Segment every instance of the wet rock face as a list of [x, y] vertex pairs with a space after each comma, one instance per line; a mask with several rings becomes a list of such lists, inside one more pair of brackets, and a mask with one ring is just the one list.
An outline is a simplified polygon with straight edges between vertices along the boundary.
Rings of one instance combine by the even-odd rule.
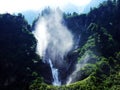
[[52, 84], [52, 80], [53, 80], [51, 71], [50, 66], [49, 64], [45, 63], [44, 64], [42, 60], [39, 61], [39, 62], [34, 65], [34, 69], [42, 78], [43, 76], [44, 81], [49, 84]]
[[64, 67], [60, 68], [59, 69], [60, 76], [62, 83], [62, 84], [66, 84], [67, 79], [70, 74], [72, 73], [75, 67], [75, 65], [77, 61], [78, 53], [77, 52], [73, 53], [71, 52], [65, 57], [65, 61], [66, 65]]
[[[66, 84], [67, 77], [72, 73], [75, 67], [75, 65], [77, 61], [78, 53], [76, 52], [72, 53], [71, 51], [67, 56], [65, 56], [64, 60], [64, 64], [59, 64], [58, 62], [56, 63], [57, 62], [53, 62], [53, 67], [58, 68], [59, 75], [59, 79], [60, 79], [62, 84]], [[52, 74], [49, 63], [48, 64], [46, 60], [49, 58], [47, 57], [45, 58], [45, 62], [44, 64], [42, 59], [39, 63], [38, 63], [34, 66], [38, 66], [38, 67], [34, 69], [38, 71], [37, 72], [39, 71], [39, 73], [41, 76], [42, 77], [43, 77], [46, 83], [51, 84], [52, 84], [53, 78], [52, 79]], [[59, 61], [62, 60], [58, 57], [56, 61], [59, 59]], [[61, 62], [63, 63], [63, 61]]]

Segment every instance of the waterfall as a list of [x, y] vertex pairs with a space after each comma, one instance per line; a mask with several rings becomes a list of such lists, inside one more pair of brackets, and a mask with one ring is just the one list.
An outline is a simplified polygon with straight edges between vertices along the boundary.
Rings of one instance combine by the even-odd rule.
[[60, 86], [61, 85], [61, 81], [59, 80], [59, 76], [58, 69], [54, 68], [51, 60], [49, 58], [49, 62], [52, 73], [52, 76], [54, 81], [51, 83], [56, 86]]
[[73, 36], [69, 29], [63, 24], [63, 18], [62, 14], [63, 15], [61, 11], [57, 9], [55, 11], [51, 10], [50, 9], [49, 14], [46, 14], [40, 17], [40, 18], [36, 24], [35, 30], [33, 32], [34, 35], [37, 40], [37, 42], [36, 53], [42, 58], [43, 62], [47, 64], [47, 62], [50, 66], [52, 74], [53, 81], [52, 83], [53, 85], [57, 85], [57, 86], [61, 85], [62, 81], [61, 83], [59, 79], [61, 76], [61, 72], [58, 71], [61, 71], [57, 69], [60, 69], [62, 66], [62, 68], [67, 65], [66, 64], [64, 58], [67, 54], [73, 47]]

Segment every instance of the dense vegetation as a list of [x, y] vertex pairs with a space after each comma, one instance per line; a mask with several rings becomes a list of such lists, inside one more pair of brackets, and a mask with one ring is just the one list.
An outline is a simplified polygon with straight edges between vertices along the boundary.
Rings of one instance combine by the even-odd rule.
[[[37, 73], [40, 77], [40, 75], [45, 76], [44, 73], [40, 73], [44, 71], [49, 73], [46, 68], [49, 65], [44, 65], [37, 55], [35, 54], [36, 42], [36, 41], [33, 35], [30, 31], [31, 31], [31, 27], [28, 24], [24, 18], [25, 17], [20, 14], [17, 15], [19, 16], [16, 16], [8, 14], [2, 14], [4, 15], [0, 15], [0, 90], [27, 90], [31, 81], [35, 78], [36, 74], [35, 72], [39, 72]], [[49, 77], [46, 78], [49, 80]], [[47, 70], [44, 70], [45, 69]]]
[[45, 82], [50, 83], [51, 79], [50, 77], [51, 73], [49, 69], [49, 65], [45, 65], [35, 53], [36, 44], [36, 40], [31, 32], [31, 26], [29, 25], [21, 14], [18, 14], [18, 16], [7, 14], [0, 15], [0, 90], [29, 90], [27, 89], [34, 90], [120, 90], [120, 37], [119, 39], [120, 33], [120, 0], [109, 0], [105, 2], [101, 4], [100, 4], [98, 8], [91, 8], [91, 11], [87, 14], [78, 15], [77, 13], [71, 14], [64, 14], [64, 19], [67, 26], [76, 37], [74, 38], [76, 39], [80, 36], [81, 36], [79, 44], [79, 48], [72, 52], [71, 52], [70, 56], [73, 57], [75, 56], [73, 55], [77, 55], [76, 62], [83, 62], [84, 60], [85, 55], [88, 54], [90, 58], [89, 59], [84, 67], [79, 70], [80, 74], [79, 77], [79, 81], [78, 81], [67, 86], [65, 85], [59, 87], [46, 84]]

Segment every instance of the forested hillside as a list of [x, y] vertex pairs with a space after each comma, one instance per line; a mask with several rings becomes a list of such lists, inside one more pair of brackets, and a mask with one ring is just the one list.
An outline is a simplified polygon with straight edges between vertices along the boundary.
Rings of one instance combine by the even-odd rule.
[[[64, 13], [63, 17], [64, 19], [63, 24], [67, 26], [75, 37], [74, 38], [77, 42], [79, 47], [75, 49], [70, 52], [69, 53], [66, 58], [66, 62], [73, 62], [73, 63], [66, 73], [62, 78], [66, 80], [65, 76], [69, 76], [69, 74], [72, 74], [72, 70], [73, 70], [77, 62], [77, 66], [82, 64], [85, 63], [83, 67], [78, 70], [77, 77], [75, 77], [76, 80], [72, 82], [72, 83], [68, 85], [63, 81], [63, 85], [59, 86], [52, 86], [51, 83], [52, 79], [51, 78], [50, 66], [49, 65], [42, 62], [41, 57], [36, 54], [36, 47], [37, 41], [34, 36], [32, 32], [33, 31], [34, 31], [37, 20], [34, 21], [32, 26], [30, 26], [22, 15], [20, 14], [17, 15], [3, 14], [0, 15], [0, 90], [120, 90], [120, 0], [109, 0], [100, 4], [98, 8], [91, 8], [91, 11], [87, 14], [80, 14], [80, 15], [76, 13], [70, 14], [66, 14]], [[87, 55], [88, 59], [85, 59]], [[79, 42], [77, 39], [80, 38]]]
[[[42, 73], [44, 69], [44, 71], [49, 73], [49, 72], [46, 68], [50, 67], [48, 65], [44, 65], [38, 56], [35, 52], [36, 44], [36, 40], [33, 35], [31, 31], [31, 26], [29, 25], [28, 24], [24, 18], [25, 17], [20, 14], [17, 15], [19, 16], [16, 16], [8, 14], [2, 14], [4, 15], [0, 15], [0, 90], [27, 90], [32, 80], [34, 80], [36, 73], [34, 72], [38, 72], [39, 76], [42, 75], [42, 76], [46, 73]], [[49, 77], [46, 78], [49, 80]]]

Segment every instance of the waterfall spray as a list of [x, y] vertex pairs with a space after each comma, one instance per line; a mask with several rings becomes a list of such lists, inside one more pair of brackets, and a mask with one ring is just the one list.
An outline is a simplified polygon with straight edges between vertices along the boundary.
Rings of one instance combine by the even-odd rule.
[[79, 74], [80, 69], [84, 67], [87, 63], [87, 62], [90, 58], [90, 57], [87, 51], [86, 51], [82, 57], [80, 58], [84, 61], [80, 62], [78, 62], [75, 66], [75, 68], [73, 72], [72, 72], [68, 78], [67, 82], [66, 80], [66, 85], [68, 85], [77, 81], [80, 77], [80, 72]]
[[53, 76], [52, 78], [54, 79], [53, 82], [54, 85], [59, 85], [61, 84], [59, 74], [58, 76], [59, 72], [59, 68], [57, 67], [62, 66], [64, 66], [65, 62], [64, 64], [64, 56], [72, 49], [73, 45], [73, 37], [69, 30], [62, 24], [62, 12], [61, 14], [60, 10], [57, 9], [53, 11], [49, 11], [49, 14], [47, 14], [41, 17], [40, 18], [37, 24], [35, 31], [33, 31], [33, 33], [35, 37], [37, 40], [37, 44], [36, 53], [42, 57], [43, 57], [43, 62], [48, 63], [49, 63], [50, 66], [52, 71], [52, 76]]

